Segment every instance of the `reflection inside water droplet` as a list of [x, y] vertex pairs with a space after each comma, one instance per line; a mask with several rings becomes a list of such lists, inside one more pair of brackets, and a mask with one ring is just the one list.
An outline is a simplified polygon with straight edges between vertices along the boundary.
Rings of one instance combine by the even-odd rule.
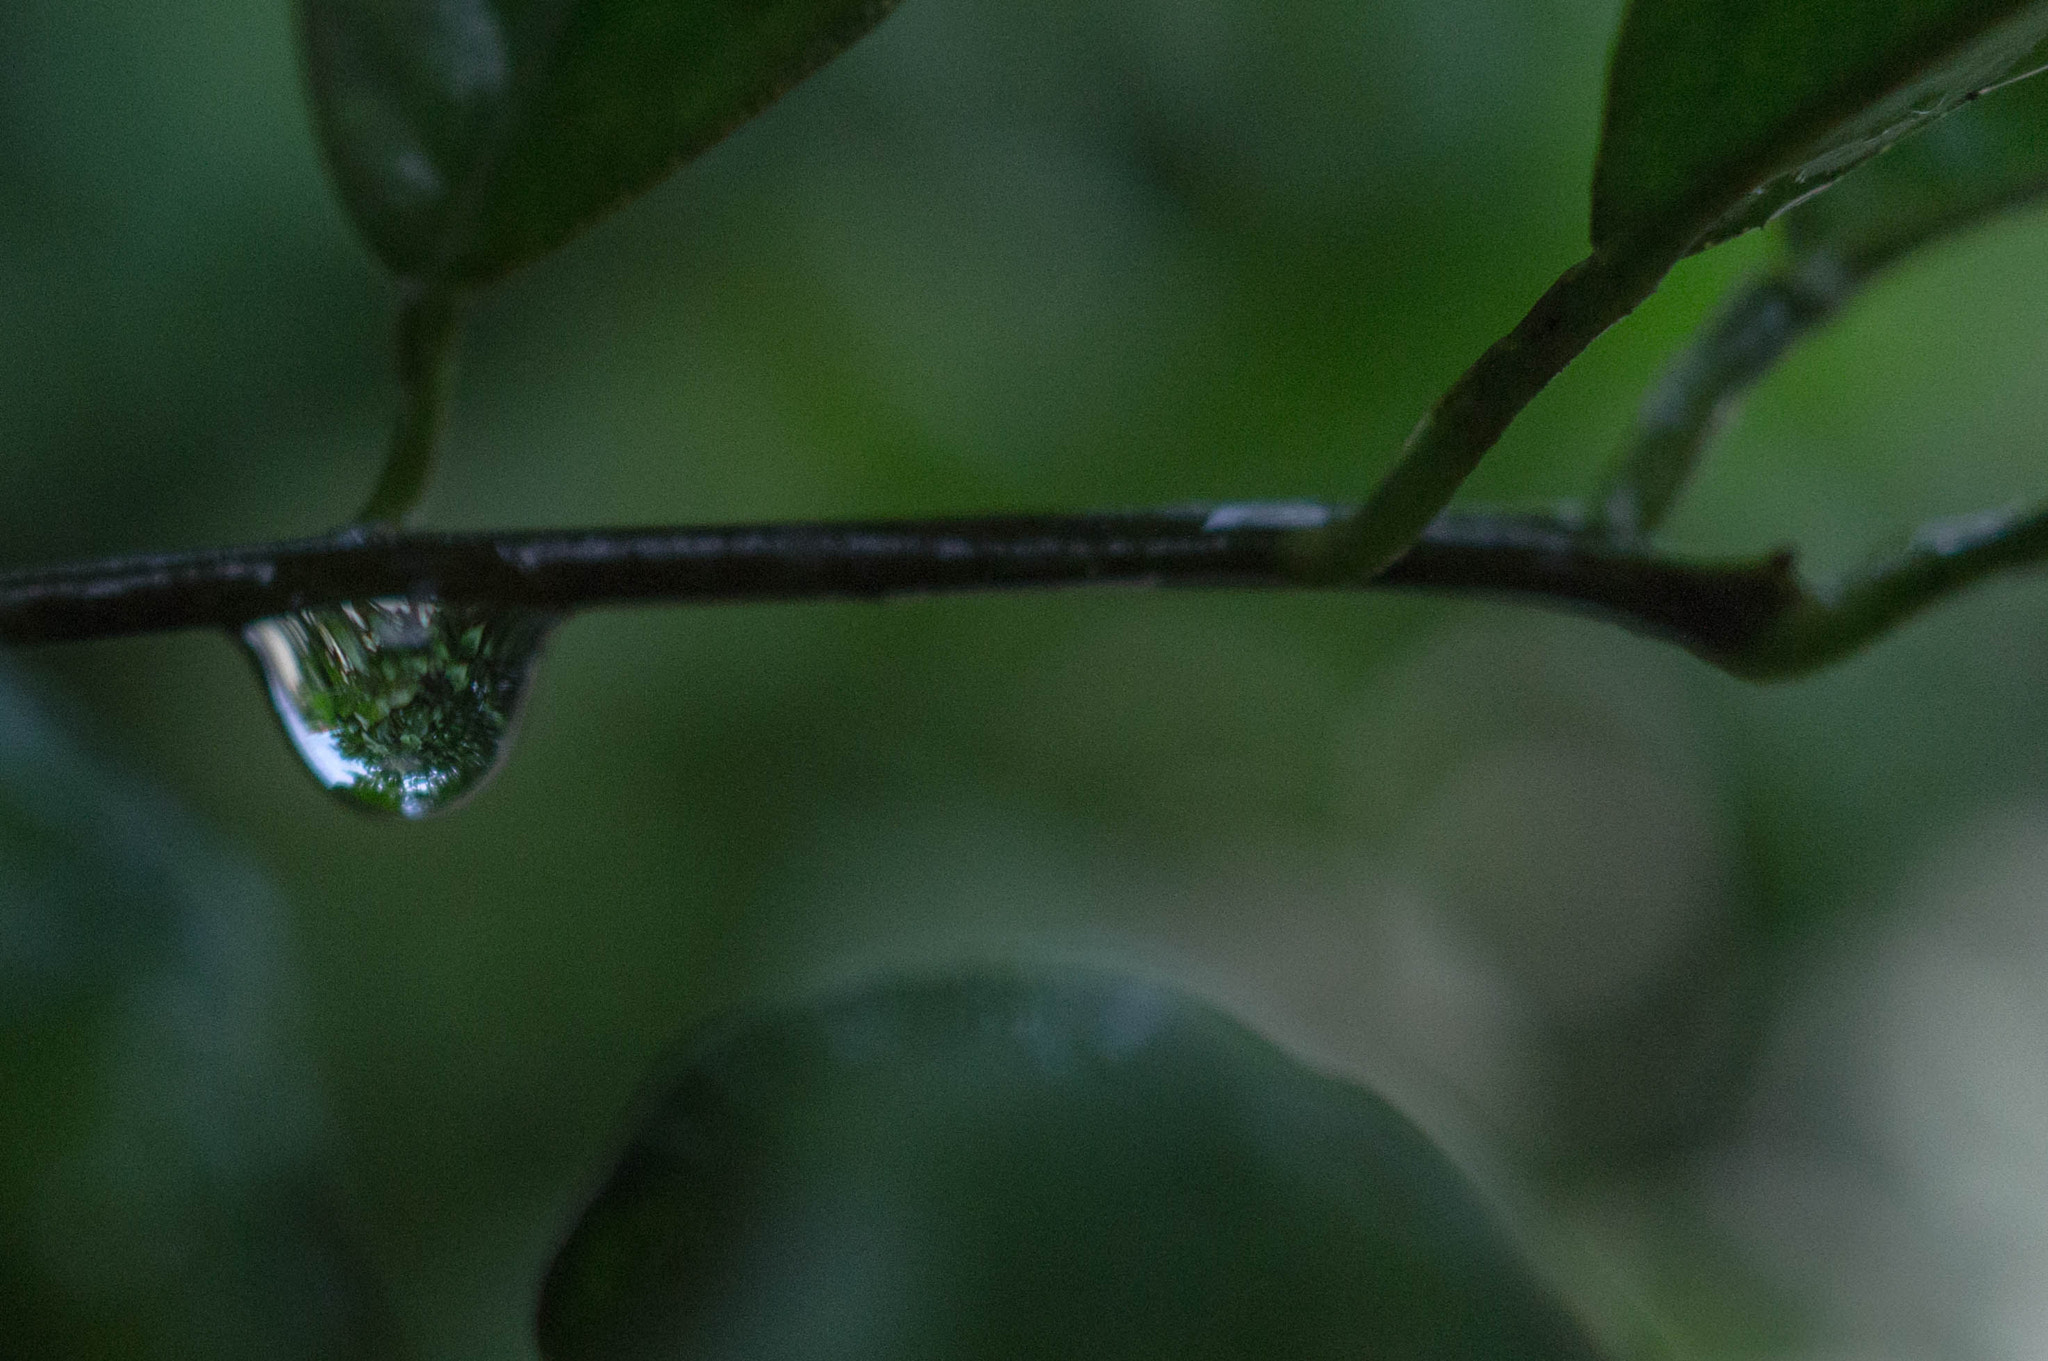
[[381, 598], [310, 609], [256, 621], [242, 635], [257, 660], [286, 734], [317, 780], [355, 805], [416, 819], [449, 808], [480, 787], [498, 764], [516, 719], [533, 662], [553, 620], [548, 614], [424, 598]]

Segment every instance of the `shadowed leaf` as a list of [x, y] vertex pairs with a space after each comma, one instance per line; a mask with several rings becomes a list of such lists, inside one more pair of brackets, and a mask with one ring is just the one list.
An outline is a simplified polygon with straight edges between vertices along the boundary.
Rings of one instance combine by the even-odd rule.
[[1634, 0], [1624, 19], [1612, 67], [1593, 197], [1594, 245], [1675, 257], [1754, 227], [1908, 133], [1960, 107], [1979, 92], [2041, 66], [2040, 44], [2048, 29], [2048, 4], [2006, 0]]
[[1404, 1118], [1372, 1093], [1309, 1071], [1246, 1029], [1188, 1000], [1146, 985], [1090, 973], [986, 974], [888, 985], [816, 1004], [743, 1018], [703, 1036], [553, 1267], [541, 1302], [540, 1335], [547, 1357], [889, 1358], [1130, 1357], [1590, 1358], [1594, 1353], [1576, 1326], [1542, 1289], [1461, 1174]]
[[375, 1291], [323, 1189], [323, 1117], [310, 1061], [293, 1035], [290, 957], [279, 906], [266, 887], [172, 808], [99, 770], [0, 672], [0, 1355], [55, 1361], [96, 1358], [336, 1361], [379, 1354], [388, 1334]]
[[320, 133], [348, 210], [384, 262], [399, 275], [457, 283], [481, 282], [543, 254], [727, 134], [880, 21], [896, 0], [300, 0], [299, 14], [306, 69]]

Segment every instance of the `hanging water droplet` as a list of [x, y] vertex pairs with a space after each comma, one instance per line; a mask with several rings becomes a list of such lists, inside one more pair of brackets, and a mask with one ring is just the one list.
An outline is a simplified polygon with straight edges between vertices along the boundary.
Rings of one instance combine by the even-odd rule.
[[306, 609], [257, 621], [245, 627], [242, 638], [255, 656], [288, 738], [321, 784], [358, 806], [416, 819], [449, 808], [484, 784], [498, 763], [517, 717], [528, 676], [554, 618], [533, 611], [471, 605], [430, 598], [397, 597]]

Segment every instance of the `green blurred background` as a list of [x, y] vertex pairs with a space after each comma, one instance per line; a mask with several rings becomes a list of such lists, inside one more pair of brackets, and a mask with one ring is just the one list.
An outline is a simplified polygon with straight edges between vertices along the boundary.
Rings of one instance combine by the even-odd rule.
[[[906, 961], [1049, 956], [1105, 960], [1184, 980], [1314, 1058], [1388, 1090], [1510, 1202], [1566, 1290], [1631, 1354], [2032, 1357], [2048, 1338], [2048, 705], [2048, 588], [2007, 582], [1971, 596], [1812, 682], [1754, 690], [1605, 626], [1489, 604], [1358, 597], [1104, 594], [602, 613], [562, 629], [499, 783], [445, 821], [389, 826], [343, 810], [295, 767], [244, 660], [220, 637], [180, 635], [18, 653], [5, 683], [58, 716], [62, 737], [10, 698], [16, 756], [0, 775], [0, 886], [17, 934], [101, 902], [94, 863], [184, 926], [100, 931], [37, 976], [154, 979], [148, 1005], [0, 978], [0, 1088], [17, 1280], [83, 1298], [123, 1233], [168, 1281], [183, 1249], [138, 1207], [243, 1203], [206, 1188], [320, 1185], [318, 1225], [206, 1228], [222, 1253], [287, 1239], [368, 1293], [301, 1316], [374, 1316], [396, 1355], [525, 1357], [539, 1275], [612, 1150], [653, 1058], [708, 1012]], [[1362, 493], [1430, 399], [1580, 253], [1612, 0], [910, 0], [876, 35], [657, 193], [488, 297], [473, 318], [450, 441], [423, 522], [467, 528], [965, 512]], [[384, 345], [393, 299], [328, 195], [298, 91], [288, 7], [273, 0], [8, 0], [0, 12], [0, 565], [294, 535], [337, 524], [368, 489], [391, 404]], [[1671, 538], [1699, 552], [1801, 544], [1819, 569], [1847, 564], [1923, 519], [2036, 497], [2047, 418], [2048, 218], [2023, 214], [1919, 258], [1765, 384], [1717, 453]], [[1774, 244], [1757, 236], [1692, 261], [1527, 413], [1471, 485], [1474, 499], [1547, 503], [1589, 485], [1662, 357]], [[59, 1156], [118, 1112], [183, 1101], [175, 1130]], [[17, 1299], [53, 1338], [92, 1308]]]

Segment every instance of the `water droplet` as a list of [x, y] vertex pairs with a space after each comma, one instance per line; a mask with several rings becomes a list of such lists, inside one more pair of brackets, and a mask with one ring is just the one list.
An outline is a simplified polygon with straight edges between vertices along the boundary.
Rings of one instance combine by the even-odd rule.
[[242, 634], [258, 663], [287, 736], [319, 783], [357, 806], [417, 819], [452, 807], [487, 781], [508, 744], [532, 666], [554, 619], [545, 613], [401, 596], [318, 607], [255, 621]]

